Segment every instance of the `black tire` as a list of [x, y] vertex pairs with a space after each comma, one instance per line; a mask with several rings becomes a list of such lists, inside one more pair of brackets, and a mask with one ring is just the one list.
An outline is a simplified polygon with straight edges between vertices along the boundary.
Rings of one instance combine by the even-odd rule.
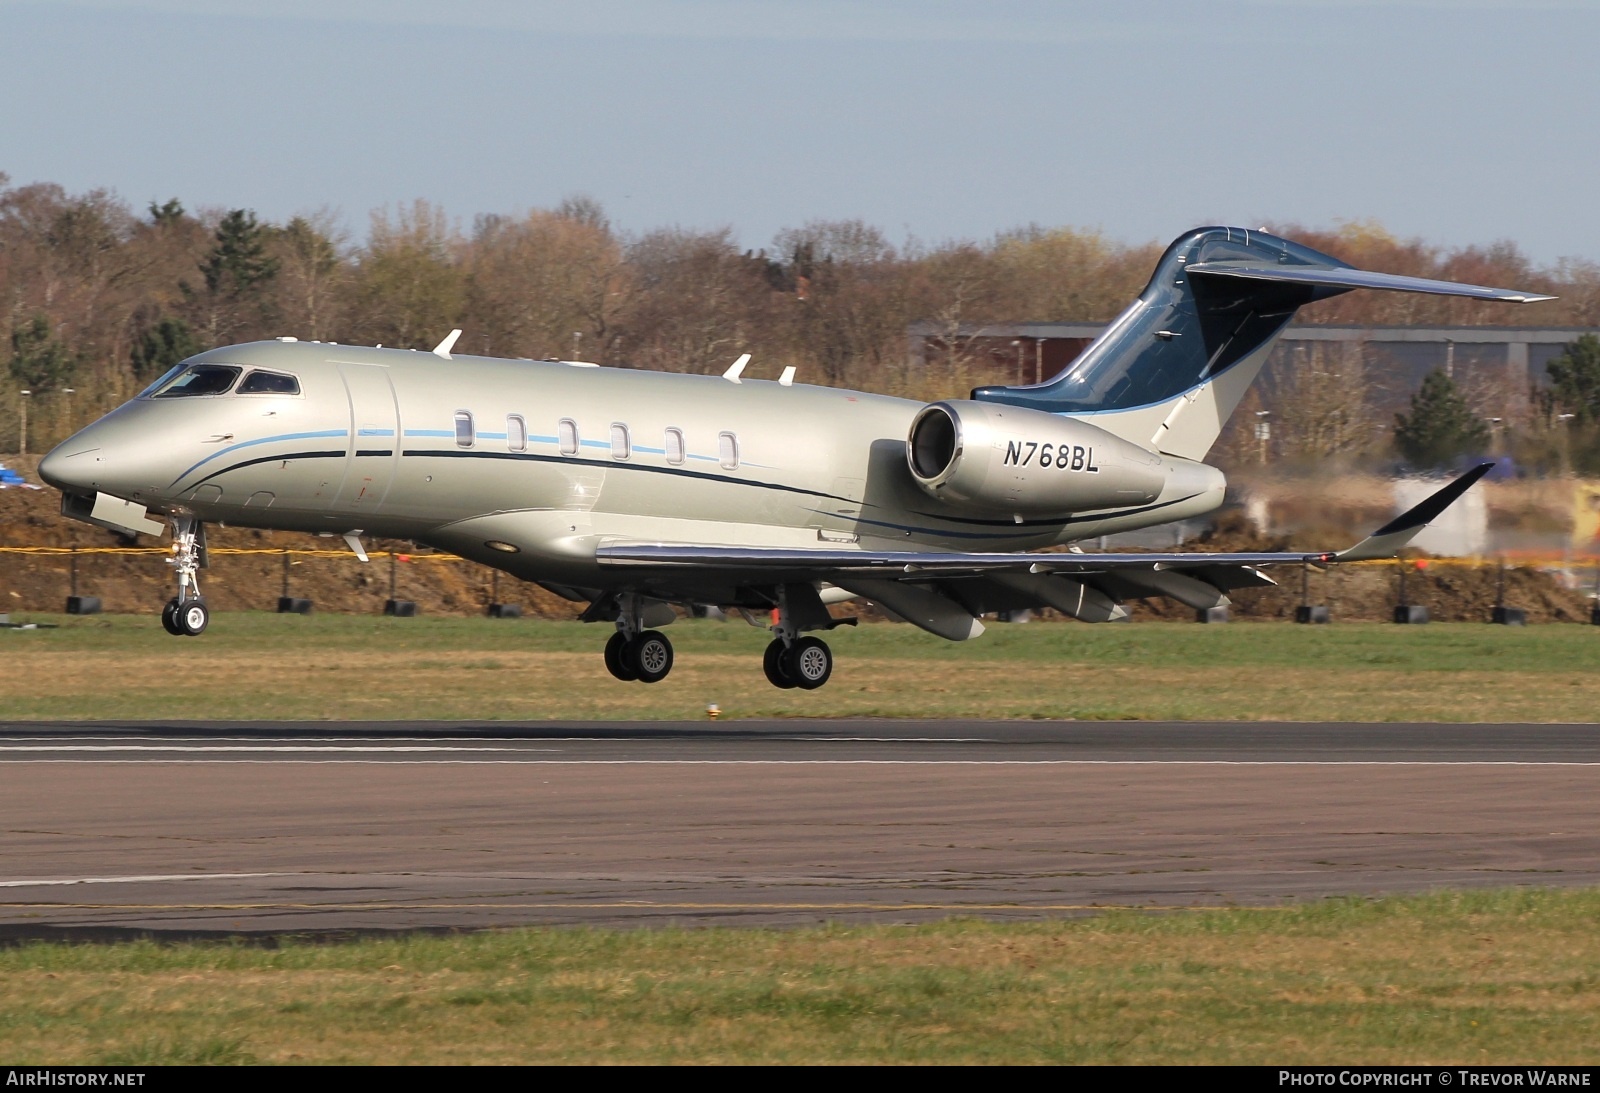
[[639, 678], [637, 668], [628, 655], [628, 642], [626, 636], [620, 631], [616, 631], [605, 645], [604, 656], [607, 669], [616, 678], [622, 681], [634, 681]]
[[177, 599], [173, 598], [164, 605], [161, 612], [161, 622], [164, 629], [170, 634], [176, 636], [182, 636], [183, 632], [178, 623], [177, 618], [179, 603]]
[[631, 664], [637, 669], [637, 680], [647, 683], [655, 683], [665, 678], [673, 667], [674, 654], [670, 641], [658, 631], [651, 630], [642, 632], [629, 642], [626, 655]]
[[790, 689], [797, 686], [796, 681], [791, 678], [784, 669], [783, 662], [786, 647], [781, 639], [775, 639], [766, 648], [763, 658], [763, 670], [769, 682], [780, 689]]
[[204, 632], [209, 622], [209, 610], [201, 599], [187, 601], [179, 606], [175, 613], [176, 625], [184, 636], [197, 636]]
[[782, 656], [782, 667], [786, 675], [800, 688], [810, 690], [821, 688], [831, 676], [833, 661], [831, 651], [824, 641], [811, 637], [805, 637], [794, 642]]

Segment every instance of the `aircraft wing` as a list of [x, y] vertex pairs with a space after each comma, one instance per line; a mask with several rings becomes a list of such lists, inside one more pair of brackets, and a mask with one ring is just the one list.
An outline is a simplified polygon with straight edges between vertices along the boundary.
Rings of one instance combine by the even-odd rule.
[[1083, 574], [1131, 570], [1163, 571], [1216, 567], [1251, 567], [1301, 563], [1326, 564], [1340, 559], [1337, 553], [1270, 552], [1256, 553], [972, 553], [756, 548], [630, 543], [600, 546], [597, 555], [602, 564], [618, 566], [712, 566], [724, 569], [791, 573], [805, 571], [823, 579], [846, 575], [912, 580], [1006, 572]]
[[1202, 570], [1225, 571], [1291, 564], [1323, 564], [1393, 556], [1495, 464], [1483, 462], [1354, 546], [1339, 552], [1130, 553], [877, 551], [856, 549], [777, 548], [624, 542], [601, 545], [596, 560], [607, 566], [704, 567], [760, 573], [809, 574], [821, 580], [852, 576], [911, 581], [997, 573], [1076, 574]]

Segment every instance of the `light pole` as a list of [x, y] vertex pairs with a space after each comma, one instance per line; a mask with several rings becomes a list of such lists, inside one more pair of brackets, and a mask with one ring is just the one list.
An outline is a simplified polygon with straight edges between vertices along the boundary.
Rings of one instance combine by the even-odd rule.
[[31, 390], [20, 390], [20, 454], [25, 456], [27, 452], [28, 420], [28, 408]]
[[581, 331], [575, 331], [573, 335], [573, 341], [574, 347], [572, 360], [576, 361], [581, 359], [581, 341], [583, 336]]
[[1560, 428], [1561, 460], [1561, 475], [1565, 477], [1569, 474], [1570, 460], [1570, 428], [1567, 424], [1577, 415], [1571, 413], [1557, 414], [1557, 421]]
[[1015, 339], [1010, 343], [1016, 350], [1017, 355], [1016, 372], [1016, 378], [1019, 383], [1025, 382], [1024, 361], [1024, 349], [1023, 342], [1019, 339]]
[[1270, 424], [1266, 419], [1270, 416], [1271, 411], [1256, 411], [1257, 421], [1255, 425], [1255, 436], [1258, 443], [1258, 460], [1260, 464], [1265, 465], [1266, 461], [1268, 443], [1271, 435]]
[[62, 392], [65, 397], [66, 403], [67, 432], [70, 436], [75, 430], [74, 426], [75, 424], [72, 411], [72, 397], [76, 390], [68, 386]]

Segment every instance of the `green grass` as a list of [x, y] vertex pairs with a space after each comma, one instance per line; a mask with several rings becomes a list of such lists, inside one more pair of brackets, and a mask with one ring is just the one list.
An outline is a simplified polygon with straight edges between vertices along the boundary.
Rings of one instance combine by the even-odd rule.
[[769, 635], [741, 622], [681, 622], [669, 628], [679, 656], [670, 679], [654, 686], [618, 683], [605, 674], [598, 651], [610, 627], [526, 620], [237, 614], [219, 615], [201, 639], [172, 638], [152, 618], [133, 616], [35, 617], [57, 629], [0, 632], [7, 671], [0, 679], [0, 702], [11, 719], [261, 718], [479, 719], [700, 718], [713, 701], [730, 717], [956, 717], [1233, 720], [1591, 721], [1600, 702], [1600, 629], [1579, 626], [1499, 627], [1480, 624], [1288, 626], [1276, 623], [993, 626], [977, 641], [950, 644], [904, 625], [867, 625], [828, 636], [838, 657], [834, 680], [818, 692], [778, 691], [764, 682], [758, 660]]
[[1387, 900], [1333, 900], [1284, 909], [1109, 914], [1069, 921], [1009, 925], [956, 920], [926, 926], [622, 931], [552, 928], [260, 948], [237, 944], [33, 944], [0, 952], [0, 1056], [13, 1063], [721, 1062], [1136, 1063], [1595, 1063], [1600, 1054], [1600, 892], [1503, 890]]

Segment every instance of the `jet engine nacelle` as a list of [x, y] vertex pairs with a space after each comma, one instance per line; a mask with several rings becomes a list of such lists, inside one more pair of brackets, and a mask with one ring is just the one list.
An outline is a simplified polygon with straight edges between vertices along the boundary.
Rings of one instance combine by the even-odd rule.
[[922, 489], [934, 498], [959, 506], [1015, 516], [1050, 516], [1154, 502], [1168, 478], [1160, 456], [1081, 420], [1003, 404], [953, 400], [927, 405], [915, 418], [908, 437], [907, 454], [911, 472]]

